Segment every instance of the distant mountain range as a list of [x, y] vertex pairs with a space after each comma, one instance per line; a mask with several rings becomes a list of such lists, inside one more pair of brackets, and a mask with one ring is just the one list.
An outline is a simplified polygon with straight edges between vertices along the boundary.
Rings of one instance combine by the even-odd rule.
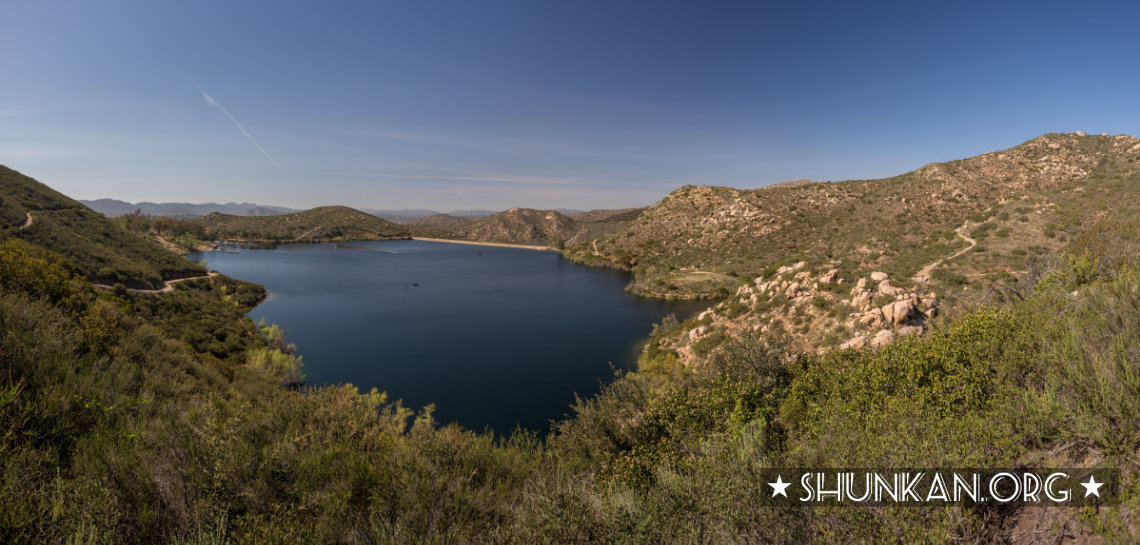
[[199, 217], [215, 212], [226, 214], [242, 216], [264, 216], [294, 213], [300, 210], [285, 207], [261, 205], [249, 203], [227, 203], [223, 204], [213, 203], [196, 204], [188, 203], [159, 203], [145, 202], [133, 203], [112, 199], [100, 199], [96, 200], [82, 200], [78, 201], [90, 208], [109, 217], [115, 217], [133, 213], [137, 210], [147, 215], [173, 217], [186, 216]]

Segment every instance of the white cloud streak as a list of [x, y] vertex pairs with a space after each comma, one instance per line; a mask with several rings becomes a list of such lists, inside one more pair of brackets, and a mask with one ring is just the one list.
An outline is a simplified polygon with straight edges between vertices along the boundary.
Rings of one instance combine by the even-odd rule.
[[257, 149], [277, 167], [282, 168], [279, 164], [254, 138], [227, 110], [209, 95], [195, 82], [194, 85], [201, 93], [208, 104], [217, 108], [225, 114], [250, 141]]

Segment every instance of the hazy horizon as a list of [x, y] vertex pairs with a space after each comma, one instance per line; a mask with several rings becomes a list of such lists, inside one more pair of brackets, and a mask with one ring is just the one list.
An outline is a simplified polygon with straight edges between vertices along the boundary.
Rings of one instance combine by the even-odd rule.
[[936, 5], [906, 3], [802, 5], [749, 3], [699, 4], [576, 2], [571, 4], [514, 2], [297, 5], [258, 2], [189, 4], [38, 2], [6, 6], [7, 31], [0, 36], [0, 69], [9, 83], [0, 89], [0, 162], [76, 198], [179, 203], [243, 202], [303, 209], [327, 204], [377, 209], [621, 208], [648, 205], [686, 183], [755, 188], [790, 179], [837, 180], [890, 177], [925, 165], [1005, 149], [1047, 132], [1140, 133], [1140, 115], [1133, 98], [1140, 74], [1132, 69], [1140, 40], [1130, 26], [1140, 7], [1130, 4], [1081, 10], [1065, 5], [972, 3]]

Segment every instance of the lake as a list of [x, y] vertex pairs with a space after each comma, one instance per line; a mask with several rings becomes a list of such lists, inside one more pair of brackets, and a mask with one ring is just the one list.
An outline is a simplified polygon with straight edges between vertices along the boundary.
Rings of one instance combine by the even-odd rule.
[[550, 420], [566, 416], [576, 393], [586, 398], [599, 390], [599, 382], [611, 380], [614, 368], [630, 370], [653, 325], [672, 312], [682, 319], [709, 304], [639, 299], [622, 291], [630, 278], [622, 273], [573, 264], [554, 252], [409, 240], [331, 244], [289, 244], [270, 249], [196, 253], [190, 256], [229, 276], [263, 285], [271, 295], [248, 315], [281, 326], [302, 355], [307, 385], [351, 383], [364, 392], [374, 387], [416, 410], [434, 402], [436, 419], [442, 423], [456, 422], [470, 429], [510, 433], [517, 425], [546, 434]]

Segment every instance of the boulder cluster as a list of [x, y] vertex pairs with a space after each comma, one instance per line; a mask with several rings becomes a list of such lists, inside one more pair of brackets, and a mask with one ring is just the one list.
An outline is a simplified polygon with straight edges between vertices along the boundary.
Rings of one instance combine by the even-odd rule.
[[[938, 297], [932, 292], [920, 294], [916, 288], [909, 289], [892, 286], [886, 273], [875, 271], [870, 274], [871, 286], [865, 278], [860, 278], [852, 289], [850, 299], [844, 301], [856, 310], [844, 324], [855, 334], [851, 339], [840, 345], [841, 349], [862, 347], [868, 344], [875, 347], [883, 346], [890, 343], [897, 337], [924, 333], [926, 320], [935, 316], [938, 308]], [[874, 301], [881, 297], [892, 297], [893, 300], [879, 306]]]
[[669, 344], [687, 365], [700, 359], [693, 349], [694, 345], [715, 332], [732, 336], [748, 329], [764, 333], [779, 331], [794, 332], [801, 349], [820, 350], [886, 346], [899, 337], [922, 334], [926, 328], [926, 321], [937, 314], [939, 303], [937, 294], [921, 290], [921, 285], [895, 286], [885, 272], [876, 271], [846, 283], [838, 269], [815, 272], [808, 269], [806, 261], [778, 268], [773, 275], [759, 277], [740, 286], [734, 296], [697, 315], [695, 325]]
[[[937, 295], [932, 292], [920, 294], [917, 288], [905, 288], [892, 285], [887, 274], [880, 271], [871, 272], [869, 278], [860, 277], [849, 291], [849, 298], [836, 297], [835, 290], [821, 290], [819, 285], [842, 284], [838, 269], [831, 269], [817, 276], [808, 271], [801, 270], [807, 265], [804, 261], [778, 269], [772, 279], [758, 278], [753, 282], [754, 289], [742, 288], [741, 291], [751, 291], [750, 300], [755, 304], [760, 297], [769, 293], [780, 293], [797, 307], [817, 299], [824, 299], [824, 308], [836, 304], [849, 305], [855, 312], [850, 313], [843, 325], [855, 336], [840, 345], [840, 349], [861, 347], [869, 344], [876, 347], [888, 344], [897, 337], [924, 333], [926, 319], [935, 315], [938, 305]], [[882, 303], [882, 298], [891, 298], [890, 302]]]

